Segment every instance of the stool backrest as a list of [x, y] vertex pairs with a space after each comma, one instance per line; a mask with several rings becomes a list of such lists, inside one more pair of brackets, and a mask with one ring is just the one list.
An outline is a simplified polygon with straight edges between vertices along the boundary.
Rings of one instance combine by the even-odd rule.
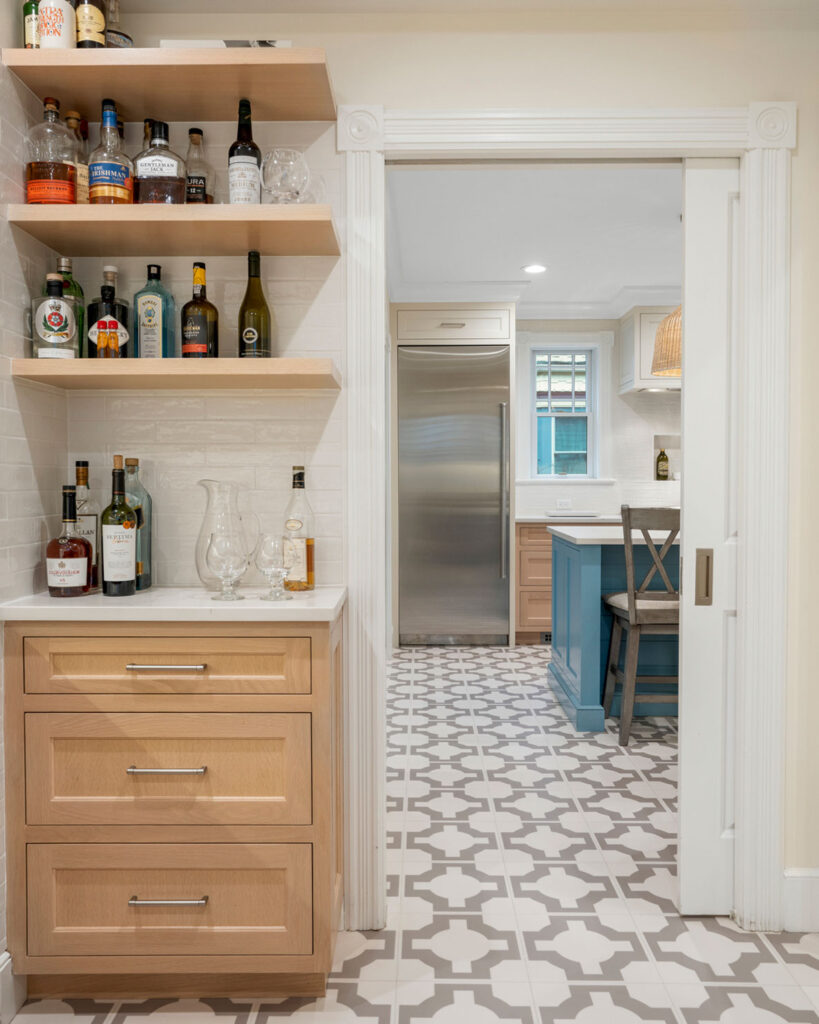
[[[637, 598], [647, 596], [648, 585], [658, 575], [666, 590], [651, 590], [650, 595], [651, 600], [679, 600], [679, 591], [671, 582], [663, 561], [679, 535], [680, 525], [680, 510], [669, 508], [633, 508], [624, 504], [621, 509], [624, 540], [629, 616], [630, 623], [636, 623]], [[652, 561], [651, 565], [642, 581], [638, 583], [635, 576], [634, 546], [633, 535], [634, 529], [641, 532]], [[658, 544], [650, 537], [651, 532], [666, 532], [666, 538]]]

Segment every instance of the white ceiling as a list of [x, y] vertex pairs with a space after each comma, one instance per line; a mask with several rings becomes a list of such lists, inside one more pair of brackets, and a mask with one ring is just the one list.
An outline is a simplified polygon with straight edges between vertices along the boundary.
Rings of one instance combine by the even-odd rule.
[[[636, 304], [677, 304], [681, 294], [682, 256], [682, 172], [680, 163], [585, 163], [500, 165], [395, 165], [388, 168], [387, 277], [391, 302], [458, 301], [517, 301], [519, 318], [617, 317]], [[521, 271], [529, 262], [547, 265], [548, 272], [534, 276]]]

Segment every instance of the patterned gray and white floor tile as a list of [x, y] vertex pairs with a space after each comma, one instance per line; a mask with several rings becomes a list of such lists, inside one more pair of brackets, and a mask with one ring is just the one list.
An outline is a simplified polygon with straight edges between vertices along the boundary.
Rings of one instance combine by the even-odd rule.
[[327, 995], [321, 999], [32, 1000], [21, 1011], [22, 1024], [132, 1024], [148, 1016], [152, 1024], [270, 1024], [292, 1016], [302, 1024], [708, 1024], [819, 1024], [819, 935], [742, 933], [729, 919], [681, 919], [676, 912], [676, 732], [674, 719], [637, 719], [628, 749], [619, 747], [613, 724], [604, 734], [576, 734], [545, 682], [548, 648], [416, 648], [397, 651], [391, 663], [388, 711], [388, 926], [383, 932], [341, 933]]

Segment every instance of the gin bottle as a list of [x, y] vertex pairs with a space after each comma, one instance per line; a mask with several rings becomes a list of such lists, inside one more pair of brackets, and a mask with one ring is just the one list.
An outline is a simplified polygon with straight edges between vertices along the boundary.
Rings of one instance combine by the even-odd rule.
[[175, 333], [175, 302], [172, 294], [161, 282], [161, 266], [152, 264], [147, 266], [147, 284], [134, 296], [133, 307], [134, 345], [134, 357], [147, 358], [172, 358], [176, 356]]
[[62, 274], [47, 274], [46, 285], [46, 297], [39, 296], [32, 301], [32, 357], [37, 358], [79, 358], [79, 351], [75, 305], [75, 299], [71, 296], [64, 295]]
[[[73, 269], [72, 260], [67, 257], [60, 257], [57, 261], [57, 272], [63, 279], [63, 295], [71, 297], [75, 300], [75, 312], [78, 346], [78, 356], [84, 356], [84, 350], [85, 311], [83, 290], [73, 275]], [[47, 277], [43, 284], [42, 296], [48, 295], [47, 286]]]

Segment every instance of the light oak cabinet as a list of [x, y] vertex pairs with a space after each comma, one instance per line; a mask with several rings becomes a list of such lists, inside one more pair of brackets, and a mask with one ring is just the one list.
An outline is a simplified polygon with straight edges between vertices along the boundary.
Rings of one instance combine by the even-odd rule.
[[619, 354], [619, 394], [650, 389], [676, 391], [681, 390], [681, 377], [654, 376], [651, 372], [656, 331], [662, 321], [675, 307], [635, 307], [620, 319], [617, 335]]
[[314, 994], [324, 990], [340, 916], [342, 889], [341, 619], [331, 624], [13, 623], [5, 629], [8, 932], [15, 973], [28, 975], [30, 994], [142, 994], [195, 991], [199, 994]]

